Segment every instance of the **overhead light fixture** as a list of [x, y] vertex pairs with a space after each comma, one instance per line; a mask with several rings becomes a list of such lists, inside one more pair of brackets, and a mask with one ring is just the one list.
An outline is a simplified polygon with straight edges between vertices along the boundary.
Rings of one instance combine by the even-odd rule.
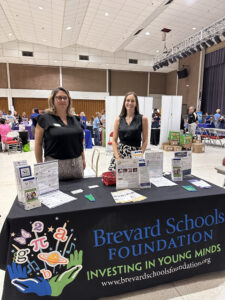
[[177, 61], [176, 57], [173, 57], [173, 62], [176, 62]]
[[162, 62], [160, 62], [159, 65], [161, 68], [164, 66]]
[[209, 39], [206, 41], [210, 46], [213, 46], [215, 44], [213, 40]]
[[191, 85], [187, 84], [186, 83], [186, 87], [189, 87]]
[[171, 59], [170, 57], [169, 62], [172, 64], [174, 62], [172, 57]]
[[70, 26], [66, 27], [66, 30], [71, 30], [72, 28], [73, 27]]
[[196, 45], [196, 49], [199, 51], [203, 50], [202, 49], [200, 45]]
[[109, 13], [107, 12], [105, 12], [105, 16], [109, 16]]
[[153, 67], [154, 72], [155, 71], [157, 70], [157, 69], [155, 65]]
[[148, 35], [146, 36], [150, 35], [150, 32], [146, 32], [145, 35]]
[[222, 41], [219, 36], [220, 35], [216, 35], [214, 38], [214, 40], [215, 40], [217, 44], [221, 43]]
[[12, 33], [8, 33], [8, 36], [12, 36]]
[[197, 51], [193, 48], [191, 48], [189, 49], [192, 54], [195, 54], [196, 52]]
[[43, 42], [46, 42], [48, 40], [44, 39], [43, 38]]
[[184, 52], [183, 52], [180, 54], [184, 57], [182, 58], [186, 58], [187, 56], [188, 55]]
[[192, 30], [196, 30], [196, 27], [193, 27]]
[[41, 6], [37, 7], [41, 10], [43, 10], [43, 7]]
[[208, 47], [208, 45], [204, 42], [202, 42], [201, 45], [204, 49], [207, 49]]
[[178, 59], [182, 59], [182, 57], [179, 53], [179, 55], [176, 55], [177, 60]]
[[156, 50], [156, 53], [159, 53], [159, 50]]
[[191, 52], [187, 50], [186, 52], [185, 50], [185, 54], [188, 56], [192, 55], [192, 53]]

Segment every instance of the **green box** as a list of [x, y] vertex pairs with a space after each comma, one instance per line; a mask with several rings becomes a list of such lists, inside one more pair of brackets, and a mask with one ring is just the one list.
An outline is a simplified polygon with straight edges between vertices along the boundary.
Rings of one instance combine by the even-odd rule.
[[180, 139], [180, 132], [171, 131], [169, 132], [169, 136], [168, 140], [177, 141], [181, 140]]
[[180, 145], [189, 144], [193, 143], [192, 142], [192, 135], [190, 134], [184, 134], [186, 135], [181, 135], [180, 138]]

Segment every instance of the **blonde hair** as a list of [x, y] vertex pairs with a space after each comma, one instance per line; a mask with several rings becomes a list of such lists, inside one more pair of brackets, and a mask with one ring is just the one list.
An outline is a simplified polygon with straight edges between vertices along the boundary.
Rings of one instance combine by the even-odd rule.
[[218, 109], [217, 108], [216, 113], [220, 113], [220, 109]]
[[72, 99], [70, 95], [68, 90], [67, 90], [62, 87], [57, 87], [56, 89], [52, 90], [50, 97], [48, 99], [48, 109], [45, 110], [46, 113], [51, 114], [56, 114], [56, 111], [54, 102], [56, 94], [60, 91], [64, 92], [67, 95], [69, 103], [67, 107], [66, 112], [68, 116], [72, 116], [74, 115], [74, 111], [71, 105], [72, 105]]

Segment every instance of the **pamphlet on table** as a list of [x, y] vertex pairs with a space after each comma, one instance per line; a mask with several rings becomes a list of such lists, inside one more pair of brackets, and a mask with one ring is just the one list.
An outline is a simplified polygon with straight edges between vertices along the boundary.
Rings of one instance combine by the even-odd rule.
[[116, 160], [116, 189], [137, 188], [135, 189], [139, 188], [139, 160], [134, 158], [130, 158], [132, 159], [120, 159]]
[[181, 159], [181, 163], [182, 167], [183, 175], [189, 175], [191, 174], [192, 164], [192, 152], [190, 151], [178, 151], [180, 152], [175, 152], [174, 155], [175, 158], [179, 158]]
[[126, 190], [123, 190], [115, 192], [111, 192], [112, 196], [116, 203], [136, 202], [142, 201], [143, 200], [148, 198], [135, 192], [129, 189], [124, 189]]
[[157, 177], [162, 177], [163, 171], [163, 152], [161, 151], [151, 151], [145, 153], [145, 160], [147, 165], [149, 169], [149, 174], [150, 178]]
[[172, 160], [172, 164], [171, 177], [173, 181], [182, 181], [183, 179], [182, 163], [180, 158], [175, 158], [173, 159]]
[[137, 151], [132, 151], [131, 154], [132, 158], [138, 159], [139, 163], [139, 187], [142, 188], [150, 188], [151, 186], [149, 178], [149, 169], [144, 158], [143, 152], [140, 150], [135, 150]]

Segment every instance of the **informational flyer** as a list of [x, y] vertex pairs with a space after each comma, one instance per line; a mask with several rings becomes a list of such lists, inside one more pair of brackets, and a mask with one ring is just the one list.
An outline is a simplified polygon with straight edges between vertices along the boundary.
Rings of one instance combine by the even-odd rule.
[[209, 189], [207, 188], [212, 188], [212, 186], [203, 180], [199, 180], [193, 179], [194, 180], [189, 180], [189, 182], [196, 186], [202, 188], [204, 188]]
[[180, 152], [175, 152], [174, 155], [175, 158], [180, 158], [181, 160], [183, 175], [189, 175], [191, 174], [192, 164], [192, 152], [190, 151], [178, 151]]
[[175, 159], [172, 159], [172, 167], [171, 176], [173, 181], [182, 181], [183, 179], [182, 164], [181, 159], [177, 158], [173, 158]]
[[34, 176], [36, 177], [38, 190], [39, 195], [42, 195], [59, 189], [58, 169], [58, 162], [57, 160], [53, 160], [48, 162], [40, 163], [34, 165]]
[[116, 189], [138, 188], [139, 188], [139, 160], [134, 158], [130, 158], [132, 159], [120, 159], [116, 160]]
[[124, 189], [126, 190], [123, 190], [115, 192], [111, 192], [112, 196], [116, 203], [136, 202], [142, 201], [143, 200], [148, 198], [135, 192], [129, 189]]
[[163, 152], [161, 151], [152, 151], [150, 152], [146, 152], [145, 154], [145, 158], [146, 164], [149, 169], [149, 174], [150, 178], [158, 177], [162, 177], [163, 175]]
[[23, 178], [21, 182], [22, 182], [22, 189], [24, 200], [24, 208], [25, 210], [29, 210], [41, 206], [40, 199], [39, 201], [37, 190], [36, 180], [34, 177], [30, 176], [30, 177]]
[[73, 197], [62, 192], [58, 190], [39, 196], [39, 198], [42, 204], [43, 204], [49, 208], [54, 208], [61, 205], [65, 204], [77, 199], [78, 198]]
[[143, 153], [141, 150], [135, 150], [137, 151], [132, 151], [131, 154], [132, 158], [138, 159], [139, 163], [139, 187], [142, 188], [150, 188], [151, 186], [149, 174], [149, 170], [146, 164]]
[[151, 183], [157, 187], [161, 187], [172, 186], [178, 185], [177, 184], [170, 180], [164, 177], [154, 177], [150, 179]]

